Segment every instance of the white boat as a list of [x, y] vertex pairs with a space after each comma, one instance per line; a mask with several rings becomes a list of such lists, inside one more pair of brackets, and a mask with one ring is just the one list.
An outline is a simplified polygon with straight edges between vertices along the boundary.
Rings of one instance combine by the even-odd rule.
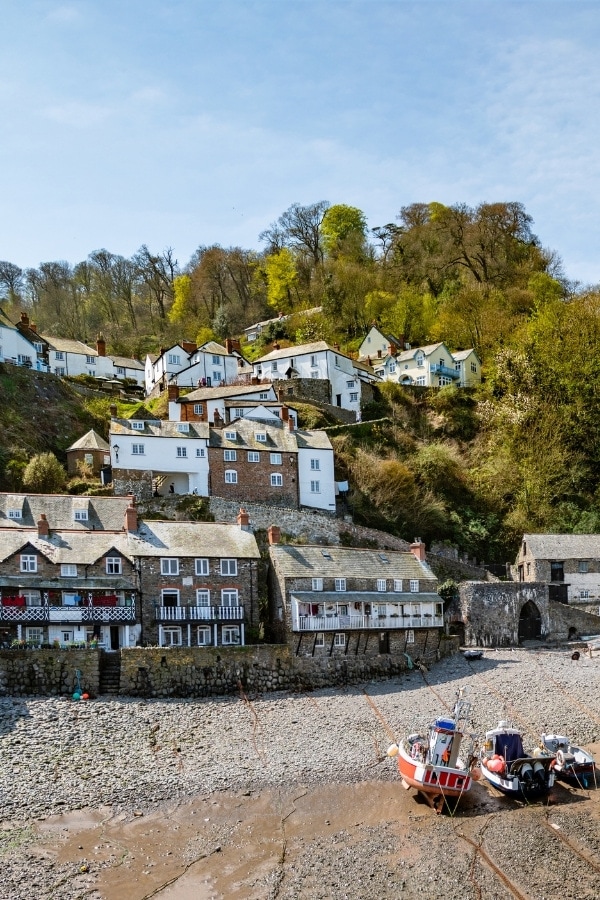
[[486, 732], [484, 746], [481, 756], [481, 774], [488, 782], [504, 794], [521, 799], [531, 800], [546, 795], [554, 783], [554, 757], [550, 755], [546, 756], [529, 754], [524, 751], [521, 732], [507, 721], [500, 721], [497, 727]]
[[[460, 690], [451, 716], [438, 717], [429, 727], [426, 734], [415, 733], [389, 748], [387, 756], [396, 757], [398, 768], [403, 784], [407, 789], [412, 787], [425, 797], [432, 807], [439, 813], [451, 798], [455, 802], [472, 787], [472, 768], [477, 759], [475, 751], [474, 736], [466, 732], [471, 706]], [[464, 738], [468, 738], [468, 745], [463, 745]]]
[[573, 744], [568, 737], [562, 735], [542, 733], [540, 746], [533, 754], [537, 756], [550, 756], [555, 759], [553, 768], [557, 778], [578, 786], [588, 787], [596, 783], [595, 761], [593, 756], [583, 748]]

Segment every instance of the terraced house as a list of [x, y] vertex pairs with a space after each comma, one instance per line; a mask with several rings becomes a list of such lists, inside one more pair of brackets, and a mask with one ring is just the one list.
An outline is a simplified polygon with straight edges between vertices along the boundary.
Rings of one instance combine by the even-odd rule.
[[270, 582], [273, 620], [281, 638], [286, 640], [296, 654], [305, 656], [377, 654], [413, 652], [415, 647], [423, 648], [430, 641], [437, 646], [443, 624], [443, 603], [437, 592], [438, 581], [425, 560], [425, 545], [418, 540], [406, 552], [353, 549], [336, 546], [294, 546], [279, 544], [279, 529], [273, 525], [269, 530], [271, 570]]

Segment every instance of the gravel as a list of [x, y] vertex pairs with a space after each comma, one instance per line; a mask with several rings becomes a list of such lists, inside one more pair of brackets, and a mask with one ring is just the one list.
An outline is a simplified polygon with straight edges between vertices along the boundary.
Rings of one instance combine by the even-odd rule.
[[[0, 900], [31, 898], [120, 897], [108, 878], [116, 864], [114, 845], [102, 863], [76, 850], [67, 859], [56, 838], [63, 820], [70, 836], [79, 833], [72, 814], [98, 811], [130, 830], [140, 819], [173, 825], [182, 809], [181, 829], [189, 827], [189, 812], [212, 802], [221, 810], [221, 820], [199, 819], [191, 835], [153, 853], [149, 836], [143, 881], [132, 860], [122, 871], [130, 900], [147, 896], [186, 897], [199, 877], [212, 879], [211, 897], [270, 898], [343, 898], [432, 897], [444, 894], [446, 898], [596, 898], [600, 893], [600, 825], [597, 792], [558, 787], [550, 803], [525, 807], [476, 784], [454, 816], [438, 816], [400, 787], [394, 764], [384, 756], [391, 739], [419, 729], [452, 707], [457, 690], [465, 687], [473, 704], [473, 729], [481, 733], [508, 717], [523, 729], [525, 745], [535, 745], [542, 730], [567, 733], [577, 743], [589, 746], [600, 741], [600, 657], [574, 662], [568, 650], [487, 650], [482, 660], [469, 663], [460, 655], [443, 660], [428, 672], [413, 671], [393, 680], [311, 693], [166, 701], [103, 697], [87, 702], [56, 698], [0, 699]], [[267, 837], [277, 852], [237, 876], [236, 890], [225, 888], [222, 860], [263, 852]], [[180, 888], [165, 888], [152, 867], [165, 856], [182, 851], [174, 879]], [[273, 832], [266, 812], [257, 817], [255, 806], [259, 799], [274, 816]], [[52, 822], [54, 842], [44, 829]]]

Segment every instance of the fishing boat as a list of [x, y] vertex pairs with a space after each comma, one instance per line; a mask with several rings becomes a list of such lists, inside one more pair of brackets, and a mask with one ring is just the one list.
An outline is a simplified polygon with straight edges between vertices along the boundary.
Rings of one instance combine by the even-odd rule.
[[466, 731], [469, 721], [471, 705], [460, 690], [451, 716], [437, 717], [425, 734], [415, 733], [389, 748], [388, 756], [396, 758], [399, 771], [404, 788], [415, 788], [439, 814], [443, 808], [450, 805], [449, 801], [457, 802], [471, 787], [473, 777], [472, 766], [478, 761], [475, 749], [475, 736]]
[[592, 784], [596, 784], [595, 760], [593, 756], [583, 748], [573, 744], [568, 737], [562, 735], [542, 733], [540, 745], [533, 754], [540, 757], [551, 756], [554, 760], [554, 771], [557, 778], [578, 786], [588, 787]]
[[506, 795], [521, 799], [532, 800], [544, 796], [554, 784], [554, 757], [528, 754], [524, 751], [521, 732], [507, 721], [500, 721], [497, 727], [486, 732], [484, 745], [481, 757], [481, 774], [491, 785]]

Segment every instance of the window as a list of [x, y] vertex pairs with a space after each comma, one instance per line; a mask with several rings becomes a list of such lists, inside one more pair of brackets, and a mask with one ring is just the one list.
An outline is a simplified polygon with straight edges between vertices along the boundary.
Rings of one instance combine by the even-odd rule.
[[88, 521], [88, 509], [75, 509], [74, 512], [74, 521]]
[[21, 510], [17, 509], [10, 509], [8, 512], [8, 518], [11, 519], [21, 519]]
[[406, 643], [409, 644], [414, 644], [415, 642], [415, 637], [414, 630], [411, 629], [406, 632]]
[[176, 451], [177, 458], [186, 458], [187, 456], [187, 447], [177, 446]]
[[270, 463], [273, 465], [281, 465], [282, 463], [282, 454], [280, 453], [270, 453]]
[[260, 461], [260, 453], [256, 451], [248, 451], [247, 456], [248, 462], [255, 463], [259, 463]]
[[455, 371], [460, 372], [461, 370], [461, 363], [459, 362], [455, 362]]
[[310, 366], [314, 368], [315, 367], [317, 367], [317, 356], [315, 355], [311, 355], [310, 360]]
[[377, 591], [379, 592], [383, 592], [387, 591], [387, 583], [386, 579], [377, 579]]
[[22, 554], [20, 558], [20, 572], [37, 572], [37, 556], [30, 554]]
[[260, 393], [259, 394], [259, 399], [262, 400], [268, 400], [268, 393], [266, 392], [262, 392]]
[[446, 386], [451, 384], [452, 382], [451, 378], [446, 376], [439, 376], [439, 386]]
[[590, 593], [589, 589], [582, 589], [580, 592], [580, 599], [589, 599], [590, 597]]
[[225, 431], [225, 438], [226, 440], [235, 441], [237, 440], [237, 432], [234, 430], [228, 430], [230, 431]]
[[224, 461], [229, 461], [229, 462], [237, 460], [237, 450], [225, 449], [224, 452]]
[[319, 377], [319, 372], [317, 371], [311, 371], [310, 373], [310, 377], [316, 379]]
[[320, 493], [320, 481], [318, 480], [311, 480], [310, 485], [310, 492], [313, 493]]
[[320, 470], [320, 460], [318, 459], [311, 459], [310, 464], [311, 470], [315, 471]]
[[230, 608], [237, 607], [239, 604], [238, 589], [225, 589], [221, 591], [221, 606]]
[[416, 380], [416, 384], [419, 386], [425, 386], [426, 384], [426, 376], [417, 376]]
[[63, 367], [55, 367], [55, 374], [58, 376], [64, 377], [66, 373], [65, 372], [65, 368]]
[[203, 415], [204, 411], [204, 406], [202, 403], [198, 403], [193, 405], [193, 411], [195, 415]]
[[349, 402], [358, 402], [358, 392], [351, 392], [349, 395]]
[[221, 364], [221, 360], [219, 356], [217, 355], [212, 355], [212, 364], [216, 366], [222, 365]]
[[218, 383], [221, 379], [222, 377], [221, 372], [217, 371], [213, 371], [212, 375], [213, 383]]
[[161, 606], [168, 608], [177, 608], [179, 605], [179, 590], [162, 589], [161, 594]]
[[195, 574], [199, 576], [204, 574], [204, 576], [209, 575], [209, 560], [206, 558], [197, 558], [195, 561]]
[[346, 578], [335, 578], [335, 591], [342, 592], [346, 591]]
[[145, 426], [144, 427], [144, 422], [140, 421], [131, 421], [131, 426], [133, 430], [143, 431]]
[[180, 626], [165, 626], [162, 630], [163, 639], [161, 644], [164, 646], [182, 646], [182, 630]]
[[44, 638], [44, 629], [41, 627], [27, 627], [25, 631], [26, 637], [27, 642], [35, 645], [39, 645], [43, 642]]
[[589, 562], [586, 560], [580, 560], [578, 564], [578, 569], [579, 573], [588, 573], [589, 571]]
[[196, 457], [201, 458], [205, 457], [205, 449], [203, 448], [197, 448], [196, 451]]
[[237, 575], [237, 559], [220, 559], [220, 575]]
[[340, 368], [340, 363], [339, 358], [336, 354], [334, 357], [334, 364], [336, 368]]
[[116, 372], [118, 376], [124, 377], [126, 373], [125, 370], [125, 368], [117, 366], [116, 368]]
[[396, 363], [394, 362], [390, 362], [389, 365], [389, 372], [390, 374], [394, 374], [396, 371]]
[[86, 365], [95, 365], [96, 361], [95, 357], [90, 355], [86, 355]]
[[176, 426], [176, 430], [181, 433], [189, 433], [189, 423], [187, 422], [178, 422]]
[[180, 365], [181, 361], [181, 358], [179, 354], [168, 353], [168, 364], [173, 365]]
[[477, 367], [475, 363], [473, 362], [471, 362], [470, 367], [472, 373], [476, 374], [477, 372]]
[[239, 627], [228, 626], [223, 628], [222, 633], [223, 645], [240, 645], [240, 631]]
[[203, 607], [205, 608], [210, 606], [210, 591], [206, 589], [198, 589], [196, 592], [196, 605], [199, 607]]
[[411, 579], [410, 582], [410, 591], [413, 592], [419, 592], [419, 580]]
[[61, 577], [77, 577], [77, 565], [73, 564], [61, 564]]
[[317, 633], [315, 636], [315, 648], [320, 647], [324, 647], [324, 633]]
[[323, 589], [323, 579], [321, 578], [312, 578], [312, 590], [315, 591], [322, 591]]
[[347, 387], [348, 389], [352, 389], [355, 387], [355, 383], [354, 380], [348, 380], [347, 383]]
[[531, 574], [531, 565], [528, 561], [526, 564], [526, 572], [528, 576]]
[[179, 575], [179, 560], [175, 558], [161, 558], [161, 575]]
[[421, 352], [416, 355], [416, 363], [417, 367], [423, 367], [424, 363], [424, 356]]
[[238, 476], [236, 470], [225, 470], [225, 483], [232, 484], [238, 484]]
[[206, 627], [198, 627], [197, 632], [197, 646], [205, 646], [210, 645], [211, 641], [211, 633], [210, 628]]
[[64, 352], [62, 351], [55, 351], [55, 359], [58, 360], [64, 360]]
[[551, 572], [551, 582], [564, 582], [564, 563], [561, 561], [552, 561], [550, 566]]
[[271, 473], [270, 478], [270, 482], [271, 486], [275, 487], [279, 487], [283, 485], [283, 476], [279, 473]]
[[132, 445], [132, 455], [144, 455], [145, 451], [145, 445], [136, 443]]
[[271, 366], [272, 372], [277, 372], [278, 370], [278, 365], [277, 361], [273, 361]]
[[255, 438], [257, 442], [266, 443], [267, 439], [267, 437], [266, 432], [259, 432], [255, 433]]
[[346, 647], [346, 637], [344, 633], [336, 633], [334, 636], [334, 647]]
[[402, 579], [394, 579], [394, 592], [402, 592], [402, 585], [403, 587]]
[[110, 575], [118, 575], [122, 574], [122, 561], [120, 557], [106, 557], [106, 573]]
[[236, 418], [242, 418], [244, 417], [245, 409], [243, 408], [232, 408], [231, 411], [231, 418], [235, 419]]

